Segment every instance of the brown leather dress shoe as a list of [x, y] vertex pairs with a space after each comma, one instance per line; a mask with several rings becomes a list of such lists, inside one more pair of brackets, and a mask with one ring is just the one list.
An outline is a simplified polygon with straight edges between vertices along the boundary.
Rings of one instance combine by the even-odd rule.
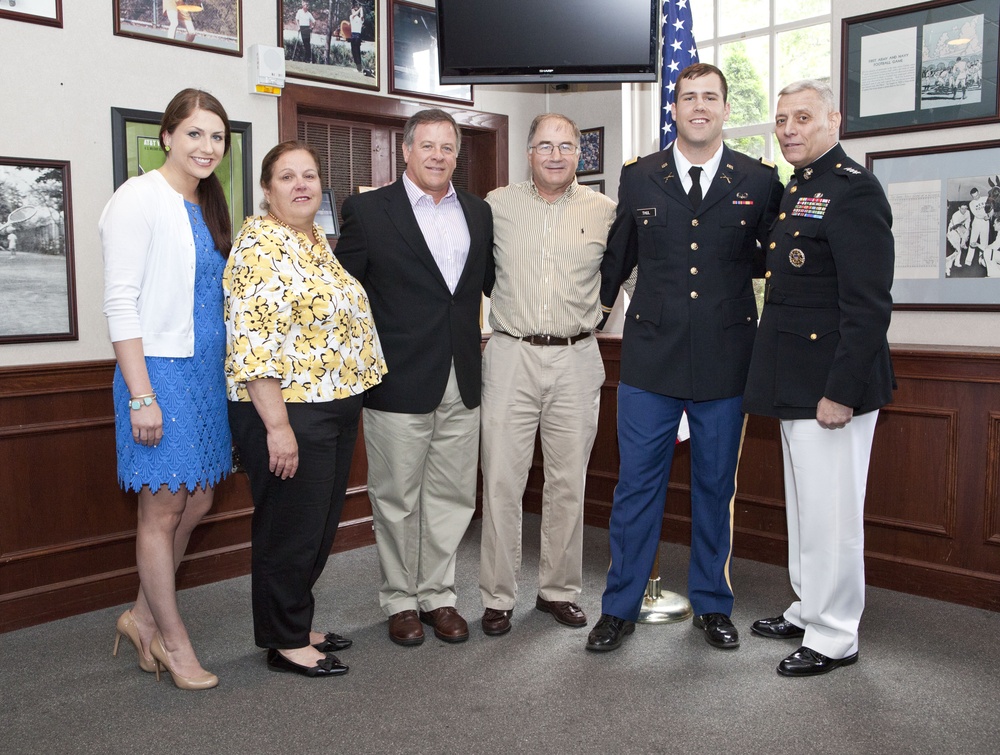
[[416, 611], [412, 610], [405, 610], [389, 616], [388, 627], [390, 640], [397, 644], [405, 646], [420, 645], [424, 640], [424, 632]]
[[555, 601], [547, 601], [538, 596], [536, 599], [536, 609], [551, 614], [555, 620], [561, 624], [575, 628], [580, 628], [587, 625], [587, 619], [585, 614], [577, 604], [571, 602]]
[[427, 612], [421, 611], [419, 615], [420, 621], [433, 627], [435, 636], [446, 642], [453, 643], [463, 642], [468, 639], [469, 633], [467, 623], [454, 607], [446, 606]]
[[512, 614], [512, 610], [502, 610], [486, 608], [481, 621], [482, 627], [484, 634], [491, 636], [497, 636], [502, 635], [510, 631], [511, 627], [510, 618]]

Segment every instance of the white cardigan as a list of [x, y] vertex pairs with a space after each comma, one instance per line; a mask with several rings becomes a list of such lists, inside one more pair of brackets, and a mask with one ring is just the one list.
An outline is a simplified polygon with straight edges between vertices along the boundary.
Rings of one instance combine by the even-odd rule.
[[104, 309], [112, 342], [142, 337], [144, 355], [162, 357], [191, 357], [194, 352], [194, 329], [193, 318], [196, 253], [193, 233], [182, 195], [174, 190], [160, 172], [155, 170], [130, 179], [117, 190], [104, 209], [99, 222], [104, 257], [105, 287]]

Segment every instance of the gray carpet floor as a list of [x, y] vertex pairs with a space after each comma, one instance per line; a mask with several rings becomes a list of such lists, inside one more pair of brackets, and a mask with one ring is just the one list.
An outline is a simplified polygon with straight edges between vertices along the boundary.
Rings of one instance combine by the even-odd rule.
[[[791, 599], [785, 569], [738, 559], [732, 569], [737, 601], [733, 617], [743, 636], [737, 651], [711, 649], [691, 624], [641, 625], [617, 652], [598, 654], [584, 651], [587, 629], [568, 629], [535, 609], [539, 516], [525, 517], [524, 566], [513, 631], [500, 638], [485, 637], [479, 628], [478, 559], [480, 523], [474, 522], [462, 545], [458, 561], [459, 609], [470, 621], [470, 641], [449, 646], [430, 635], [422, 646], [405, 648], [390, 643], [377, 601], [378, 566], [374, 546], [332, 556], [317, 589], [317, 627], [341, 632], [356, 642], [339, 656], [352, 667], [346, 677], [316, 680], [266, 671], [263, 651], [253, 647], [248, 576], [181, 592], [181, 608], [204, 666], [221, 676], [220, 687], [206, 692], [185, 692], [138, 669], [132, 647], [125, 642], [118, 658], [111, 657], [115, 620], [123, 606], [0, 635], [0, 753], [457, 753], [490, 752], [541, 753], [995, 753], [1000, 751], [1000, 614], [872, 588], [862, 626], [860, 663], [821, 677], [789, 680], [775, 674], [776, 663], [798, 645], [755, 637], [748, 629], [753, 619], [779, 614]], [[598, 616], [608, 557], [606, 530], [586, 528], [583, 607], [592, 625]], [[684, 592], [688, 549], [663, 543], [660, 568], [665, 589]]]

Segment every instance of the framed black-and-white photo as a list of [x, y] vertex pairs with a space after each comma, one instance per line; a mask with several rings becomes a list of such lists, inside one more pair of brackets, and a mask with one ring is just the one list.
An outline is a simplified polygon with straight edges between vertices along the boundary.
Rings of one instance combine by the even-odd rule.
[[[113, 177], [115, 190], [129, 178], [161, 167], [167, 158], [159, 143], [159, 125], [163, 115], [159, 112], [112, 108]], [[238, 231], [247, 215], [253, 214], [252, 205], [252, 192], [251, 123], [230, 120], [231, 134], [231, 147], [214, 172], [220, 179], [230, 211], [234, 231]]]
[[374, 90], [379, 90], [379, 3], [375, 0], [278, 0], [278, 45], [284, 48], [286, 76]]
[[73, 340], [78, 338], [71, 208], [70, 162], [0, 157], [0, 344]]
[[473, 87], [469, 85], [444, 85], [440, 83], [436, 21], [436, 11], [429, 7], [399, 0], [390, 0], [390, 93], [412, 95], [427, 99], [473, 103]]
[[578, 184], [582, 186], [587, 186], [600, 193], [605, 193], [605, 179], [598, 179], [596, 180], [592, 180], [578, 181]]
[[242, 57], [242, 13], [241, 0], [114, 0], [114, 31], [116, 35], [181, 46]]
[[17, 20], [59, 27], [63, 27], [62, 14], [62, 0], [0, 0], [0, 18], [9, 18]]
[[340, 231], [333, 188], [322, 189], [322, 200], [320, 208], [315, 217], [315, 222], [322, 227], [328, 239], [335, 239], [340, 237]]
[[867, 157], [868, 166], [882, 184], [892, 208], [895, 245], [895, 266], [892, 296], [896, 309], [1000, 310], [1000, 141], [991, 141], [871, 153]]
[[581, 130], [580, 155], [576, 175], [587, 175], [603, 173], [604, 143], [604, 127], [593, 128]]
[[988, 123], [1000, 121], [998, 81], [1000, 74], [1000, 3], [995, 0], [934, 0], [925, 3], [843, 19], [842, 26], [841, 83], [842, 138]]

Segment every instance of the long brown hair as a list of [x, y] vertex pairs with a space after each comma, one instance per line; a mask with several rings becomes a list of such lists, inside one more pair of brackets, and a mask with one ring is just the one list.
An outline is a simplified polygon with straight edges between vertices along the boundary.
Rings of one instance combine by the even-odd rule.
[[[164, 134], [172, 134], [179, 124], [199, 109], [215, 114], [222, 120], [225, 130], [224, 154], [228, 154], [231, 144], [231, 126], [225, 110], [216, 97], [202, 90], [187, 88], [176, 94], [166, 108], [161, 120], [159, 135], [160, 146], [166, 151], [166, 146], [163, 138]], [[199, 182], [197, 194], [203, 217], [210, 232], [215, 245], [223, 257], [228, 257], [232, 244], [232, 221], [222, 186], [217, 176], [213, 173]]]

